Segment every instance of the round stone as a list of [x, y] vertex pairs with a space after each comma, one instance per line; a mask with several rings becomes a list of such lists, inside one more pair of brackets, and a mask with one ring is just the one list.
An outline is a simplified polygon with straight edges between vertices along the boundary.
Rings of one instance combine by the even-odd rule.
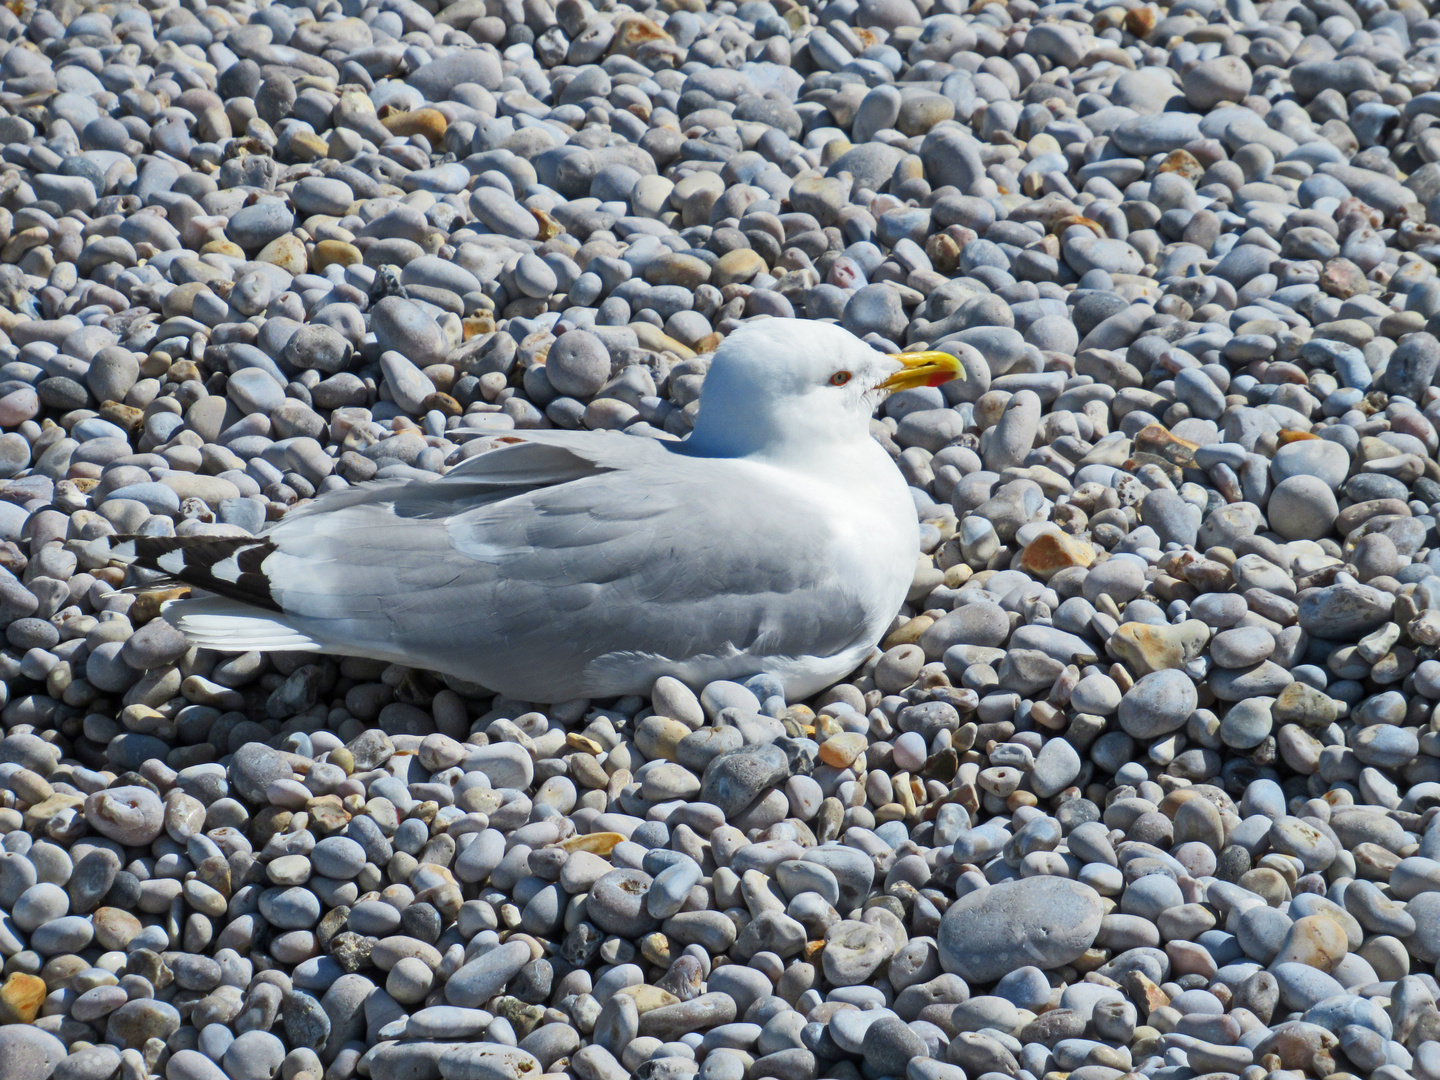
[[229, 1080], [270, 1080], [275, 1075], [286, 1055], [285, 1045], [277, 1036], [265, 1031], [249, 1031], [238, 1035], [225, 1051], [221, 1064]]
[[1261, 627], [1238, 627], [1220, 632], [1210, 642], [1210, 655], [1216, 666], [1224, 668], [1247, 668], [1266, 659], [1275, 651], [1275, 639], [1269, 631]]
[[532, 254], [524, 254], [517, 262], [514, 273], [516, 284], [524, 295], [537, 298], [548, 297], [557, 290], [558, 280], [554, 271], [545, 261]]
[[590, 919], [600, 929], [610, 933], [639, 936], [658, 928], [659, 921], [649, 914], [646, 902], [653, 880], [649, 874], [633, 869], [617, 869], [605, 874], [592, 886], [587, 901], [587, 912]]
[[604, 342], [594, 334], [578, 329], [563, 333], [551, 347], [544, 368], [546, 376], [556, 391], [564, 395], [584, 400], [592, 397], [608, 382], [611, 372], [611, 358]]
[[1208, 111], [1224, 102], [1241, 102], [1250, 92], [1253, 79], [1250, 67], [1242, 57], [1227, 55], [1203, 61], [1186, 70], [1182, 76], [1182, 87], [1190, 105], [1201, 111]]
[[1267, 507], [1267, 516], [1272, 528], [1287, 540], [1317, 540], [1330, 534], [1339, 515], [1339, 509], [1334, 490], [1320, 477], [1305, 475], [1294, 475], [1282, 480], [1272, 491]]
[[1338, 489], [1345, 480], [1350, 468], [1350, 455], [1340, 443], [1322, 439], [1303, 439], [1285, 444], [1277, 449], [1271, 461], [1270, 471], [1277, 486], [1292, 476], [1310, 476], [1319, 480], [1332, 491]]
[[846, 305], [841, 321], [844, 328], [861, 337], [873, 333], [889, 341], [897, 341], [902, 338], [908, 322], [898, 291], [885, 284], [865, 285], [856, 291]]
[[448, 353], [448, 348], [439, 324], [417, 305], [399, 296], [385, 296], [371, 310], [371, 330], [375, 334], [378, 348], [383, 352], [396, 352], [420, 368], [442, 362]]
[[1118, 712], [1120, 726], [1127, 734], [1140, 739], [1157, 738], [1181, 727], [1198, 705], [1198, 694], [1193, 681], [1183, 671], [1168, 669], [1145, 674], [1122, 698]]
[[861, 1052], [867, 1072], [876, 1076], [903, 1076], [911, 1061], [927, 1058], [928, 1051], [925, 1041], [896, 1015], [882, 1016], [867, 1026], [861, 1045]]

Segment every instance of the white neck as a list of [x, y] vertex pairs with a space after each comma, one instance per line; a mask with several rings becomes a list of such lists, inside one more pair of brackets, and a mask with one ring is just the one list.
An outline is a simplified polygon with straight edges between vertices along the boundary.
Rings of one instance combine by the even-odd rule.
[[820, 406], [829, 390], [797, 399], [787, 399], [780, 406], [768, 399], [755, 400], [755, 394], [727, 393], [724, 377], [712, 372], [711, 380], [722, 385], [707, 383], [693, 432], [685, 442], [693, 454], [716, 457], [761, 457], [772, 460], [817, 460], [858, 442], [869, 442], [869, 416], [853, 409]]

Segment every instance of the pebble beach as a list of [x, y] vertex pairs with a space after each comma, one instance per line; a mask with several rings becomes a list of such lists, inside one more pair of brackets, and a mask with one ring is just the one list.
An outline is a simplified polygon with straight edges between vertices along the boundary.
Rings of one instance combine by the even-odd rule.
[[[0, 1080], [1440, 1080], [1440, 14], [1424, 0], [979, 0], [637, 0], [12, 0], [0, 16]], [[862, 668], [813, 699], [791, 702], [771, 675], [692, 688], [666, 676], [645, 696], [536, 705], [419, 669], [315, 654], [197, 650], [158, 613], [185, 588], [111, 562], [107, 537], [250, 537], [317, 497], [374, 479], [429, 479], [538, 428], [605, 429], [666, 441], [688, 434], [711, 353], [738, 325], [771, 316], [829, 320], [884, 351], [940, 350], [959, 358], [966, 378], [890, 396], [871, 425], [910, 485], [922, 541], [907, 602]]]

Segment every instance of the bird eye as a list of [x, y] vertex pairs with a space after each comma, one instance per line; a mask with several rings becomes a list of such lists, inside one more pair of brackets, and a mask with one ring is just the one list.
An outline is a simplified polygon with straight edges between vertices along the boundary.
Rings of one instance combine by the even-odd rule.
[[831, 376], [830, 383], [833, 386], [842, 386], [848, 383], [852, 377], [852, 373], [848, 371], [840, 371]]

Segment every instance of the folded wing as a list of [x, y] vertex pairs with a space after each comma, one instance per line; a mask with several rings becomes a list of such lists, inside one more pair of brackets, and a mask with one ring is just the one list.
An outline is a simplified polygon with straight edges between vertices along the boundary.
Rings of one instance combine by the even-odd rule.
[[[330, 651], [379, 657], [445, 671], [534, 701], [629, 690], [629, 681], [660, 664], [706, 657], [831, 655], [852, 646], [867, 631], [866, 607], [833, 561], [834, 543], [813, 495], [784, 472], [742, 461], [690, 457], [673, 445], [612, 433], [526, 432], [524, 441], [471, 459], [434, 482], [386, 482], [337, 493], [291, 515], [258, 542], [268, 548], [245, 580], [221, 566], [221, 591], [247, 619], [264, 613], [239, 605], [273, 602], [277, 641], [312, 641]], [[213, 603], [189, 622], [184, 602], [166, 616], [218, 648], [253, 648], [254, 626], [239, 634], [219, 634]]]

